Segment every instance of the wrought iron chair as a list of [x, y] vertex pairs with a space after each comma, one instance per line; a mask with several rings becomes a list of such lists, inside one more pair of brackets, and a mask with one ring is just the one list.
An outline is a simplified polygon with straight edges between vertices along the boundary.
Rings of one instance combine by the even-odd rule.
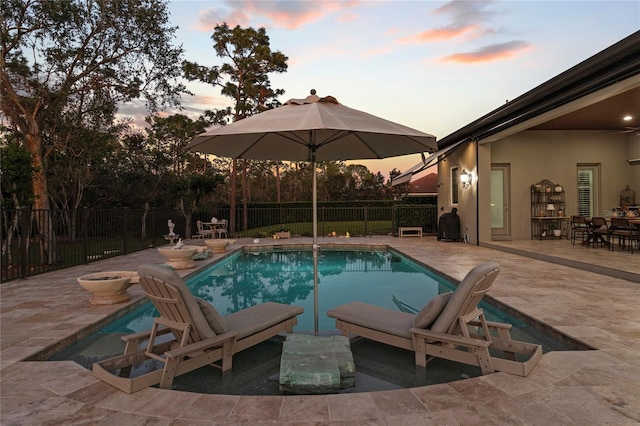
[[574, 246], [578, 235], [582, 236], [580, 237], [582, 242], [587, 241], [587, 246], [589, 240], [591, 236], [591, 228], [584, 217], [580, 216], [571, 216], [571, 242]]
[[228, 236], [228, 229], [227, 231], [228, 225], [228, 221], [225, 219], [221, 219], [218, 223], [216, 227], [215, 232], [217, 236], [217, 238], [222, 238], [222, 235], [224, 235], [226, 239]]

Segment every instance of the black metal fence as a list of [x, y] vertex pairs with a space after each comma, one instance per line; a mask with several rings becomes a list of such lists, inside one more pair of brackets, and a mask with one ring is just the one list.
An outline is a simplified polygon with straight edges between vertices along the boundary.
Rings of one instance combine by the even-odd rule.
[[[196, 211], [185, 216], [180, 210], [131, 210], [127, 209], [99, 210], [80, 209], [76, 210], [33, 210], [29, 209], [1, 210], [0, 233], [2, 244], [0, 278], [1, 282], [69, 267], [167, 244], [168, 224], [169, 219], [175, 224], [174, 232], [180, 237], [186, 239], [196, 235], [196, 220], [208, 222], [213, 218], [230, 219], [230, 211], [227, 207], [213, 211]], [[318, 207], [318, 234], [322, 236], [345, 235], [357, 236], [394, 235], [400, 226], [422, 226], [425, 233], [436, 234], [437, 208], [433, 205], [396, 205], [380, 207]], [[276, 232], [282, 230], [290, 231], [292, 236], [312, 236], [312, 208], [290, 208], [286, 207], [266, 208], [248, 208], [246, 223], [241, 207], [236, 212], [236, 230], [230, 230], [229, 236], [238, 237], [269, 238]]]

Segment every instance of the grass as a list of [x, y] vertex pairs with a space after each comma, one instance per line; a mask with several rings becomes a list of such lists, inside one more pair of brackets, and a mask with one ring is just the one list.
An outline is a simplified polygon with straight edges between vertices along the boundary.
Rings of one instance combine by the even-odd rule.
[[[392, 221], [381, 221], [367, 221], [366, 224], [362, 221], [348, 221], [318, 222], [318, 236], [328, 236], [335, 232], [337, 236], [344, 236], [348, 231], [351, 236], [374, 235], [386, 235], [392, 232]], [[305, 236], [309, 237], [313, 235], [313, 226], [311, 222], [301, 222], [296, 223], [284, 223], [281, 228], [291, 232], [292, 236]], [[273, 234], [281, 229], [280, 225], [276, 226], [268, 226], [237, 232], [237, 236], [243, 237], [264, 238], [270, 238]]]

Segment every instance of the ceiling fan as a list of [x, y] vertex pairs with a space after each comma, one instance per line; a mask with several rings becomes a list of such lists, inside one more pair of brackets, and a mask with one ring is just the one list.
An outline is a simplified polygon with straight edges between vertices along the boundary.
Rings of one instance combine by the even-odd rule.
[[628, 126], [624, 128], [626, 129], [620, 132], [621, 133], [634, 133], [635, 136], [640, 136], [640, 126], [634, 126], [636, 127], [630, 126], [632, 127]]

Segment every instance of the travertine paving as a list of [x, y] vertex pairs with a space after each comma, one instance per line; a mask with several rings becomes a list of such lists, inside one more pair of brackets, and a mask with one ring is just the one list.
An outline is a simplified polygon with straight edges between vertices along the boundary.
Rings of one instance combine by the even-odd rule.
[[[94, 378], [91, 373], [73, 362], [32, 362], [26, 360], [43, 351], [68, 342], [91, 325], [103, 321], [125, 305], [93, 306], [88, 303], [90, 296], [74, 280], [82, 274], [108, 270], [134, 270], [139, 263], [160, 263], [163, 259], [155, 249], [0, 285], [0, 424], [6, 425], [87, 424], [231, 425], [236, 424], [356, 425], [501, 424], [544, 425], [639, 424], [640, 418], [640, 283], [640, 253], [609, 252], [605, 249], [570, 246], [568, 241], [503, 242], [503, 246], [555, 256], [562, 263], [572, 262], [573, 267], [485, 247], [439, 242], [432, 238], [375, 238], [320, 239], [321, 245], [350, 243], [393, 247], [417, 261], [459, 280], [476, 264], [490, 259], [501, 263], [502, 271], [488, 295], [598, 350], [591, 351], [553, 352], [546, 354], [527, 379], [502, 373], [444, 384], [402, 390], [366, 393], [300, 396], [245, 396], [207, 395], [149, 388], [132, 395], [125, 394]], [[601, 264], [612, 270], [625, 272], [627, 279], [590, 272], [589, 265]], [[135, 285], [129, 289], [131, 307], [142, 300], [141, 291]], [[311, 244], [307, 238], [294, 238], [285, 243]], [[231, 250], [253, 241], [238, 240]], [[198, 262], [199, 267], [224, 255], [216, 255], [213, 260]], [[576, 269], [576, 261], [585, 264], [583, 269]], [[274, 244], [271, 239], [260, 244]]]

